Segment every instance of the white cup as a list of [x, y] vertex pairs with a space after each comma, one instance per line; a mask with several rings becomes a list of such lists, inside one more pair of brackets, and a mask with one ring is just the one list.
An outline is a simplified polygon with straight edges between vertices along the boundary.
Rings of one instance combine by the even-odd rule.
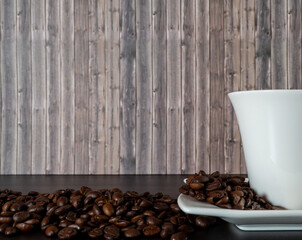
[[260, 195], [264, 195], [272, 204], [284, 207], [288, 209], [302, 209], [302, 90], [256, 90], [252, 91], [233, 92], [228, 94], [234, 107], [238, 122], [242, 139], [249, 181], [251, 186]]

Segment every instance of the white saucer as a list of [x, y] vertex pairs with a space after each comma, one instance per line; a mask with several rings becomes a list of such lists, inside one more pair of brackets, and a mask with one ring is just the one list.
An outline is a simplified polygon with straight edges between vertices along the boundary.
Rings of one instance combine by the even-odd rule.
[[204, 202], [200, 202], [193, 198], [187, 195], [181, 194], [178, 198], [178, 204], [182, 211], [189, 214], [213, 216], [221, 218], [226, 221], [236, 225], [240, 229], [246, 231], [277, 231], [302, 230], [302, 210], [236, 210], [220, 208], [214, 205]]

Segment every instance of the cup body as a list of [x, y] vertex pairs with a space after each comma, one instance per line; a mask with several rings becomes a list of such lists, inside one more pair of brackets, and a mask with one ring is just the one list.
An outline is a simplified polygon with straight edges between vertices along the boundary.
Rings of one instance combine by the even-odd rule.
[[302, 183], [302, 90], [258, 90], [254, 91], [246, 91], [229, 93], [228, 95], [234, 107], [240, 130], [250, 185], [254, 188], [259, 195], [263, 195], [275, 205], [282, 206], [288, 209], [302, 209], [302, 191], [301, 187]]

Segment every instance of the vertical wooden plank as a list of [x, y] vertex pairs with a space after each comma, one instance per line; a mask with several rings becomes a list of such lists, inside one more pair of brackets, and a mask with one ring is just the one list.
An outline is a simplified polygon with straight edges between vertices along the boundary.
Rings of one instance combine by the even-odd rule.
[[182, 25], [181, 23], [182, 29], [181, 36], [182, 44], [182, 172], [187, 174], [191, 173], [195, 173], [195, 15], [196, 1], [194, 0], [186, 1], [182, 0], [182, 13], [181, 17]]
[[[241, 82], [241, 90], [250, 90], [255, 89], [255, 30], [255, 0], [245, 0], [241, 2], [241, 18], [240, 22], [241, 22], [240, 26], [241, 28], [240, 32], [241, 38], [241, 68], [241, 76], [240, 74]], [[245, 174], [246, 172], [246, 165], [244, 160], [244, 156], [242, 146], [241, 149], [241, 168], [240, 173]]]
[[[2, 23], [1, 12], [1, 8], [0, 9], [0, 174], [1, 172], [1, 156], [2, 156], [1, 152], [2, 134], [2, 114], [2, 84], [3, 86], [1, 70], [2, 65], [1, 62], [2, 56], [1, 52], [2, 48]], [[0, 3], [0, 8], [1, 6], [2, 8], [1, 2]]]
[[89, 135], [88, 124], [88, 104], [89, 62], [88, 27], [88, 3], [84, 0], [74, 0], [75, 22], [74, 24], [75, 32], [74, 38], [75, 44], [75, 114], [75, 174], [88, 174], [89, 167], [88, 150]]
[[[225, 91], [227, 93], [240, 90], [240, 10], [241, 0], [224, 0], [224, 56], [224, 67]], [[225, 123], [224, 132], [225, 144], [224, 148], [225, 162], [225, 173], [231, 173], [240, 174], [240, 164], [241, 146], [239, 128], [232, 105], [226, 93], [224, 94], [224, 113]]]
[[255, 58], [256, 74], [256, 89], [271, 89], [272, 85], [271, 82], [270, 69], [271, 47], [271, 38], [270, 15], [270, 0], [255, 0], [255, 22], [256, 26], [255, 37], [255, 44], [256, 44], [255, 48], [256, 54]]
[[181, 25], [181, 1], [167, 0], [167, 174], [181, 174], [181, 133], [182, 135], [181, 126]]
[[196, 100], [196, 167], [196, 171], [203, 170], [209, 173], [210, 169], [210, 84], [209, 43], [209, 0], [197, 0], [196, 15]]
[[2, 122], [1, 145], [1, 174], [16, 174], [17, 141], [17, 80], [16, 57], [16, 0], [0, 0], [1, 22], [1, 72], [2, 98]]
[[153, 48], [152, 58], [153, 94], [153, 121], [152, 134], [153, 138], [152, 149], [153, 152], [152, 157], [152, 174], [167, 174], [167, 161], [166, 154], [167, 142], [166, 135], [167, 119], [167, 115], [166, 106], [167, 108], [166, 98], [167, 84], [166, 86], [167, 52], [167, 40], [166, 36], [167, 26], [166, 0], [153, 0], [152, 4], [153, 28], [153, 33], [152, 42]]
[[31, 174], [32, 154], [31, 150], [32, 146], [31, 135], [32, 129], [31, 114], [32, 104], [31, 100], [32, 96], [31, 69], [31, 38], [30, 34], [31, 18], [31, 2], [27, 0], [17, 0], [17, 60], [18, 94], [18, 142], [17, 159], [16, 170], [17, 174]]
[[46, 65], [47, 93], [47, 138], [46, 171], [47, 174], [60, 174], [60, 16], [59, 1], [55, 1], [47, 0], [46, 3]]
[[61, 36], [61, 67], [60, 71], [61, 87], [61, 104], [60, 113], [61, 121], [60, 138], [61, 140], [60, 173], [65, 174], [74, 174], [74, 98], [75, 100], [74, 91], [74, 23], [74, 0], [61, 0], [60, 3], [61, 31], [60, 38]]
[[137, 101], [136, 132], [136, 174], [151, 174], [152, 144], [152, 66], [151, 23], [151, 1], [147, 0], [136, 0], [136, 20], [137, 38], [136, 51], [137, 55], [136, 60]]
[[119, 3], [121, 4], [120, 11], [121, 20], [120, 39], [120, 124], [120, 174], [135, 174], [136, 168], [135, 141], [136, 113], [136, 68], [135, 64], [136, 58], [136, 36], [135, 13], [135, 0], [124, 0]]
[[106, 98], [105, 91], [106, 82], [105, 75], [105, 2], [101, 0], [90, 0], [89, 3], [89, 72], [89, 174], [104, 174], [105, 148], [105, 96]]
[[119, 148], [120, 150], [119, 141], [119, 72], [119, 61], [120, 57], [119, 40], [119, 0], [110, 0], [105, 2], [106, 35], [106, 142], [105, 173], [110, 174], [119, 174]]
[[31, 27], [32, 49], [32, 120], [32, 174], [45, 174], [46, 150], [46, 81], [46, 77], [45, 46], [45, 1], [37, 0], [31, 0]]
[[224, 104], [224, 54], [223, 15], [224, 10], [220, 0], [211, 0], [210, 3], [210, 72], [210, 86], [211, 96], [210, 105], [211, 103], [210, 116], [211, 121], [210, 130], [211, 152], [211, 167], [210, 171], [212, 172], [217, 170], [223, 172], [225, 168], [224, 153], [224, 116], [223, 112]]
[[301, 1], [292, 0], [288, 0], [288, 46], [288, 89], [302, 89], [301, 62], [301, 28], [302, 30], [301, 21]]
[[287, 88], [287, 1], [281, 0], [271, 1], [271, 28], [272, 36], [271, 47], [272, 51], [271, 60], [271, 74], [272, 88], [276, 89], [283, 89]]

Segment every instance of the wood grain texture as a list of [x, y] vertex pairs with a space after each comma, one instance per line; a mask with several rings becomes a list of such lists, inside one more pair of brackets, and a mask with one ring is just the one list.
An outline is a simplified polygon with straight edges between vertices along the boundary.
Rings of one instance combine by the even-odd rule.
[[105, 2], [106, 32], [106, 101], [106, 144], [105, 169], [105, 173], [110, 174], [118, 174], [120, 167], [120, 162], [119, 158], [120, 154], [119, 129], [119, 93], [120, 95], [119, 71], [120, 67], [119, 62], [120, 57], [119, 36], [119, 0], [110, 0]]
[[256, 89], [271, 89], [272, 86], [271, 81], [271, 67], [270, 63], [271, 55], [271, 36], [270, 13], [270, 0], [255, 0], [255, 25], [256, 23], [255, 30], [255, 64], [256, 70], [255, 68], [256, 78]]
[[59, 1], [55, 1], [47, 0], [46, 3], [46, 67], [47, 95], [46, 99], [47, 105], [47, 140], [46, 144], [47, 148], [46, 157], [46, 173], [51, 174], [56, 174], [60, 173], [60, 146], [61, 142], [60, 135], [60, 86], [61, 88], [60, 79], [60, 50], [61, 52], [60, 43], [60, 6]]
[[[255, 89], [255, 35], [254, 37], [255, 29], [255, 0], [245, 0], [241, 2], [241, 11], [240, 28], [241, 26], [240, 35], [240, 40], [241, 38], [240, 47], [241, 55], [240, 59], [241, 75], [240, 74], [241, 82], [241, 90], [250, 90]], [[241, 158], [240, 169], [241, 167], [240, 173], [246, 173], [246, 166], [244, 156], [243, 149], [241, 145]]]
[[135, 152], [136, 138], [135, 132], [136, 126], [136, 54], [136, 33], [135, 10], [136, 4], [135, 0], [126, 0], [121, 2], [121, 13], [120, 46], [120, 174], [135, 174], [136, 170], [136, 150]]
[[106, 99], [105, 90], [106, 82], [105, 75], [106, 77], [105, 68], [105, 2], [101, 0], [90, 0], [89, 3], [89, 55], [89, 173], [91, 174], [104, 173], [105, 151], [105, 113]]
[[74, 8], [75, 20], [74, 25], [75, 57], [75, 74], [74, 78], [75, 84], [75, 149], [75, 174], [88, 174], [89, 167], [88, 150], [89, 137], [88, 122], [88, 107], [89, 109], [88, 100], [89, 72], [89, 64], [88, 60], [89, 56], [88, 34], [88, 3], [83, 0], [74, 0]]
[[152, 4], [153, 34], [152, 41], [153, 49], [152, 58], [152, 75], [153, 79], [152, 83], [153, 101], [152, 106], [153, 106], [152, 145], [152, 173], [165, 174], [167, 173], [167, 158], [166, 154], [167, 144], [167, 111], [166, 113], [167, 105], [167, 98], [166, 94], [167, 90], [166, 70], [167, 66], [167, 48], [166, 35], [167, 23], [166, 0], [153, 0]]
[[14, 0], [4, 0], [0, 2], [1, 18], [1, 74], [2, 96], [2, 122], [1, 145], [1, 174], [16, 174], [16, 163], [18, 143], [17, 132], [17, 108], [18, 104], [17, 93], [17, 69], [16, 62], [17, 64], [16, 53], [16, 12], [17, 2]]
[[141, 174], [151, 174], [152, 148], [152, 35], [151, 26], [152, 22], [151, 17], [151, 1], [145, 0], [136, 0], [136, 30], [137, 34], [136, 55], [136, 83], [137, 89], [136, 93], [137, 99], [136, 132], [136, 173]]
[[181, 36], [182, 42], [182, 100], [182, 173], [195, 173], [195, 110], [195, 57], [195, 14], [196, 0], [191, 0], [189, 1], [182, 1], [182, 17], [181, 21], [182, 37]]
[[[201, 169], [209, 173], [210, 171], [210, 71], [209, 66], [210, 66], [209, 43], [209, 0], [197, 0], [196, 3], [196, 171], [199, 171]], [[197, 24], [202, 23], [204, 24]]]
[[210, 53], [211, 57], [210, 64], [210, 92], [211, 96], [210, 103], [211, 104], [210, 111], [211, 126], [210, 127], [211, 155], [211, 165], [210, 172], [219, 171], [224, 172], [225, 167], [224, 154], [224, 93], [224, 37], [223, 35], [224, 31], [223, 27], [224, 27], [223, 19], [224, 13], [219, 0], [210, 1]]
[[46, 74], [46, 63], [45, 44], [46, 46], [45, 37], [45, 1], [37, 0], [31, 0], [31, 31], [32, 51], [31, 55], [32, 57], [31, 61], [32, 75], [32, 140], [31, 144], [32, 152], [32, 168], [31, 170], [32, 174], [45, 174], [46, 144]]
[[288, 30], [287, 32], [288, 36], [287, 40], [288, 44], [287, 52], [288, 76], [288, 89], [302, 89], [301, 57], [301, 34], [302, 24], [301, 13], [302, 15], [301, 8], [301, 1], [288, 0]]
[[271, 49], [272, 49], [271, 56], [271, 73], [272, 89], [283, 89], [287, 88], [287, 17], [287, 2], [283, 0], [276, 0], [271, 2], [271, 30], [272, 34]]
[[167, 0], [167, 70], [167, 138], [167, 174], [181, 174], [181, 133], [182, 135], [181, 126], [181, 57], [181, 10], [181, 1]]
[[32, 92], [31, 51], [31, 6], [30, 1], [24, 0], [17, 0], [17, 56], [18, 100], [18, 141], [16, 169], [17, 174], [23, 173], [27, 174], [31, 174], [32, 164], [32, 153], [31, 149], [32, 133], [32, 123], [31, 116], [32, 102], [30, 101], [32, 97]]
[[74, 101], [75, 99], [74, 64], [74, 0], [61, 0], [60, 3], [60, 11], [61, 27], [60, 31], [61, 56], [61, 64], [60, 73], [61, 89], [60, 127], [61, 127], [60, 132], [61, 145], [60, 158], [60, 173], [67, 174], [74, 174], [74, 130], [74, 120], [75, 110]]
[[[225, 85], [224, 90], [228, 93], [240, 90], [240, 29], [240, 20], [241, 0], [224, 0], [224, 52], [224, 73]], [[225, 120], [224, 131], [224, 140], [225, 172], [228, 173], [235, 173], [240, 174], [241, 150], [241, 142], [239, 128], [233, 107], [227, 95], [225, 95], [224, 104], [224, 116]]]
[[302, 88], [301, 52], [302, 10], [301, 1], [291, 0], [130, 0], [29, 0], [1, 0], [0, 8], [0, 174], [143, 174], [189, 174], [202, 169], [208, 172], [218, 170], [224, 173], [246, 173], [244, 156], [235, 115], [227, 94], [231, 91], [261, 89], [298, 89]]

